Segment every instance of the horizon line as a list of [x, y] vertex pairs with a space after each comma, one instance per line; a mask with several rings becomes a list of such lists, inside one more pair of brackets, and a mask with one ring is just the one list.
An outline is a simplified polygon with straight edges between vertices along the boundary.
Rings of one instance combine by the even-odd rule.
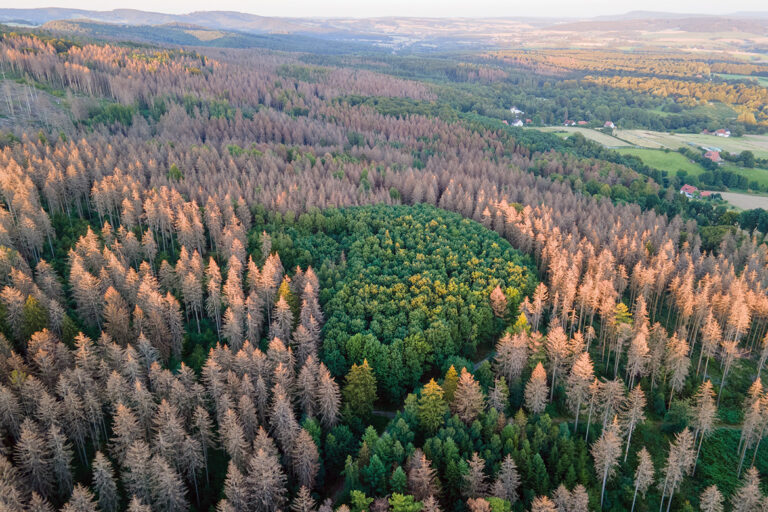
[[751, 11], [737, 11], [725, 13], [686, 12], [655, 10], [650, 11], [638, 10], [633, 10], [618, 12], [607, 12], [582, 16], [571, 16], [567, 15], [559, 16], [527, 15], [488, 15], [466, 16], [459, 15], [429, 16], [390, 14], [382, 15], [360, 16], [351, 15], [347, 16], [311, 16], [269, 15], [252, 12], [235, 10], [197, 10], [182, 12], [172, 12], [148, 10], [126, 7], [119, 7], [105, 10], [70, 7], [49, 6], [47, 7], [0, 7], [0, 11], [40, 11], [51, 10], [80, 11], [94, 13], [113, 13], [123, 11], [173, 16], [186, 16], [207, 13], [225, 13], [255, 16], [266, 18], [295, 19], [339, 20], [348, 19], [385, 19], [390, 18], [413, 19], [459, 19], [482, 20], [494, 19], [503, 20], [529, 19], [552, 20], [585, 20], [603, 17], [622, 16], [633, 14], [653, 16], [653, 15], [661, 15], [698, 16], [706, 17], [729, 16], [741, 16], [759, 14], [764, 14], [768, 17], [768, 9]]

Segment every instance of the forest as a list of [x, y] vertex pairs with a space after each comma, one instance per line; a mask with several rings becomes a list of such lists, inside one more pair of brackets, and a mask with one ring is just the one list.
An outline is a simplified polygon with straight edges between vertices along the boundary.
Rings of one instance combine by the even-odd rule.
[[[490, 62], [499, 62], [504, 67], [528, 70], [541, 75], [561, 76], [588, 88], [590, 84], [605, 87], [598, 94], [615, 94], [616, 90], [626, 89], [675, 100], [672, 104], [661, 104], [664, 112], [679, 113], [696, 106], [718, 103], [734, 107], [735, 126], [751, 126], [766, 123], [765, 103], [766, 88], [738, 79], [724, 79], [720, 74], [733, 74], [758, 77], [768, 75], [768, 67], [763, 63], [749, 63], [739, 58], [726, 55], [700, 53], [696, 54], [668, 51], [654, 51], [566, 50], [509, 50], [489, 52], [487, 56]], [[611, 118], [631, 127], [651, 127], [646, 117], [635, 120], [633, 115], [619, 114], [614, 107]], [[682, 126], [657, 114], [651, 122], [656, 126], [652, 129], [676, 130]], [[686, 131], [702, 131], [696, 123], [689, 115], [685, 127]]]
[[[340, 59], [264, 49], [172, 48], [54, 38], [32, 31], [2, 33], [0, 69], [25, 95], [5, 95], [13, 123], [0, 136], [0, 507], [12, 511], [388, 512], [549, 512], [683, 510], [758, 512], [768, 506], [768, 394], [765, 381], [768, 358], [768, 221], [764, 210], [740, 212], [678, 194], [680, 179], [586, 140], [509, 127], [486, 107], [494, 83], [513, 89], [516, 79], [470, 66], [446, 82], [428, 77], [439, 59], [425, 58], [420, 73], [414, 56], [380, 58], [379, 71]], [[34, 110], [51, 97], [67, 113], [67, 124]], [[613, 97], [638, 103], [666, 100], [623, 89]]]

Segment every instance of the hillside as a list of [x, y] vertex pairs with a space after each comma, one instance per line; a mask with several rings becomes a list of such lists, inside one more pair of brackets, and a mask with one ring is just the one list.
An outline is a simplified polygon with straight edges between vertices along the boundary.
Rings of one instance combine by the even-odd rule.
[[131, 41], [166, 45], [235, 48], [263, 48], [290, 51], [310, 51], [331, 54], [361, 52], [374, 52], [376, 48], [352, 41], [346, 42], [296, 34], [264, 33], [260, 34], [210, 28], [176, 21], [159, 25], [121, 25], [110, 23], [75, 19], [66, 21], [50, 21], [42, 25], [42, 29], [56, 34], [116, 41]]
[[[400, 51], [434, 51], [436, 47], [446, 52], [465, 48], [562, 47], [565, 40], [571, 47], [583, 47], [629, 45], [659, 45], [653, 39], [662, 38], [665, 46], [694, 49], [701, 39], [709, 39], [714, 49], [734, 48], [735, 37], [757, 47], [765, 48], [764, 37], [768, 31], [768, 16], [737, 14], [731, 16], [661, 15], [651, 12], [636, 12], [617, 17], [586, 19], [512, 17], [500, 18], [453, 18], [449, 19], [406, 17], [368, 18], [288, 18], [268, 17], [236, 12], [208, 11], [174, 15], [126, 9], [107, 11], [91, 11], [59, 8], [37, 9], [0, 9], [0, 21], [41, 25], [54, 21], [89, 20], [94, 22], [145, 27], [177, 23], [194, 25], [209, 29], [251, 34], [295, 34], [345, 42], [368, 43]], [[711, 38], [706, 35], [720, 34], [724, 37]], [[155, 41], [161, 42], [163, 38], [155, 37]]]

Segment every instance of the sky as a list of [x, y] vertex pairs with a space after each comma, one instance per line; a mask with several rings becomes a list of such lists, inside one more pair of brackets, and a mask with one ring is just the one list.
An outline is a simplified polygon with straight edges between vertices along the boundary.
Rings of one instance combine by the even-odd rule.
[[763, 0], [741, 0], [725, 2], [721, 0], [631, 0], [467, 0], [277, 0], [125, 0], [9, 0], [0, 0], [0, 8], [66, 7], [93, 10], [109, 10], [119, 8], [127, 8], [176, 14], [208, 10], [229, 10], [267, 16], [300, 17], [364, 17], [387, 16], [472, 17], [519, 17], [523, 16], [570, 17], [587, 17], [609, 14], [619, 14], [635, 10], [709, 14], [722, 14], [743, 11], [768, 11], [768, 4]]

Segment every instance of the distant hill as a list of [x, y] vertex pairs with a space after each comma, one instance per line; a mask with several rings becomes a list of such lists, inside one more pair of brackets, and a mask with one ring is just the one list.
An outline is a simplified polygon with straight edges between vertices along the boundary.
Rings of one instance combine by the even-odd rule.
[[613, 15], [603, 15], [592, 18], [593, 21], [606, 21], [652, 19], [656, 20], [669, 19], [679, 19], [695, 17], [708, 17], [707, 15], [686, 13], [676, 13], [652, 11], [635, 10], [623, 14]]
[[37, 25], [41, 25], [47, 22], [57, 20], [86, 19], [115, 23], [132, 24], [160, 24], [175, 21], [175, 15], [145, 12], [137, 10], [123, 9], [108, 11], [98, 11], [63, 8], [40, 8], [36, 9], [0, 9], [0, 21], [23, 20]]
[[168, 14], [127, 9], [104, 11], [58, 8], [41, 8], [37, 9], [0, 9], [0, 22], [21, 20], [37, 25], [59, 20], [86, 20], [126, 25], [163, 25], [171, 23], [187, 23], [209, 28], [261, 33], [331, 33], [339, 30], [356, 33], [407, 32], [409, 27], [418, 26], [427, 29], [429, 35], [439, 32], [484, 32], [491, 28], [502, 31], [512, 25], [544, 26], [569, 19], [556, 17], [548, 18], [513, 17], [495, 18], [422, 18], [400, 17], [360, 18], [301, 18], [268, 17], [232, 11], [201, 11], [184, 14]]
[[705, 47], [716, 50], [731, 50], [737, 46], [762, 51], [768, 31], [768, 13], [738, 13], [726, 16], [640, 11], [585, 19], [512, 17], [492, 18], [433, 18], [393, 17], [369, 18], [302, 18], [268, 17], [229, 11], [201, 11], [184, 14], [167, 14], [128, 9], [101, 11], [59, 8], [0, 9], [0, 23], [41, 26], [55, 32], [95, 37], [172, 44], [245, 48], [254, 47], [322, 53], [366, 52], [419, 53], [518, 47], [586, 47], [647, 46], [652, 39], [646, 36], [652, 32], [665, 46], [686, 49]]
[[711, 33], [720, 32], [740, 32], [750, 34], [768, 34], [768, 18], [758, 19], [748, 19], [741, 17], [711, 16], [690, 16], [683, 17], [646, 18], [634, 17], [610, 20], [606, 19], [583, 21], [561, 24], [551, 28], [554, 30], [580, 32], [591, 31], [603, 31], [618, 32], [630, 30], [656, 32], [671, 30], [686, 32], [707, 32]]
[[312, 51], [317, 53], [334, 54], [352, 52], [370, 52], [376, 50], [370, 46], [348, 42], [343, 42], [336, 39], [313, 37], [297, 34], [257, 34], [209, 28], [189, 23], [174, 22], [158, 25], [132, 25], [101, 22], [79, 19], [48, 21], [40, 28], [53, 33], [62, 33], [94, 38], [103, 40], [130, 41], [173, 45], [236, 48], [263, 48], [287, 51]]
[[594, 22], [649, 20], [724, 19], [768, 19], [768, 10], [760, 12], [737, 12], [726, 15], [710, 15], [699, 13], [674, 13], [636, 10], [622, 14], [599, 16], [579, 19], [554, 16], [544, 18], [517, 16], [490, 18], [419, 18], [402, 16], [373, 18], [338, 18], [270, 17], [232, 11], [198, 11], [185, 14], [170, 14], [129, 9], [119, 9], [104, 11], [62, 8], [38, 8], [34, 9], [12, 8], [0, 8], [0, 22], [25, 22], [37, 25], [56, 20], [90, 19], [94, 21], [130, 25], [163, 25], [171, 23], [187, 23], [210, 28], [265, 33], [333, 32], [340, 28], [359, 32], [382, 29], [397, 31], [397, 27], [420, 25], [437, 29], [476, 31], [481, 27], [493, 26], [497, 28], [507, 26], [512, 22], [523, 23], [540, 27], [563, 21]]

